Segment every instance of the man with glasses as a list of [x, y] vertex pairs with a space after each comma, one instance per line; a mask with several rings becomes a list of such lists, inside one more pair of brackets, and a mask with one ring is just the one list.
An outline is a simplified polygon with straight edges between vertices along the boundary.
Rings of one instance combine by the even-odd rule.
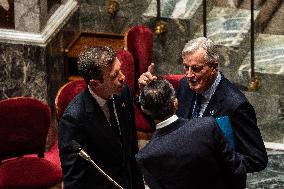
[[[248, 158], [244, 159], [247, 172], [254, 172], [263, 170], [267, 165], [268, 159], [264, 144], [259, 130], [257, 126], [257, 121], [254, 109], [248, 101], [243, 93], [220, 73], [218, 69], [219, 61], [219, 56], [215, 45], [212, 40], [204, 37], [199, 37], [186, 43], [182, 53], [185, 77], [181, 79], [177, 91], [177, 96], [179, 103], [177, 114], [179, 117], [191, 119], [198, 117], [212, 116], [216, 118], [223, 116], [228, 116], [233, 130], [235, 141], [235, 150]], [[157, 78], [153, 74], [153, 64], [148, 67], [148, 72], [142, 74], [138, 81], [140, 87], [144, 86], [152, 80]]]
[[144, 176], [145, 181], [151, 189], [207, 189], [211, 188], [216, 189], [244, 189], [246, 186], [246, 169], [244, 163], [247, 157], [232, 150], [226, 141], [214, 118], [210, 116], [202, 118], [191, 119], [191, 120], [179, 118], [175, 114], [178, 102], [175, 96], [175, 92], [173, 87], [167, 80], [161, 79], [151, 81], [141, 91], [141, 107], [142, 111], [154, 120], [156, 129], [149, 143], [136, 154], [136, 159], [141, 170]]

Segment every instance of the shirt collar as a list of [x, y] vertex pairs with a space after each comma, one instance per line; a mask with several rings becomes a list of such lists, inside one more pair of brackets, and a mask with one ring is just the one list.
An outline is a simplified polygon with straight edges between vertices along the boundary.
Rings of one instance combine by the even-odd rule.
[[205, 99], [210, 100], [215, 91], [221, 80], [221, 75], [219, 71], [218, 72], [217, 76], [214, 82], [209, 88], [210, 89], [208, 89], [203, 93], [202, 94], [202, 95]]
[[168, 125], [169, 125], [178, 119], [179, 118], [175, 115], [172, 115], [172, 116], [165, 120], [161, 122], [156, 125], [156, 129], [160, 129]]
[[94, 98], [95, 98], [98, 103], [100, 107], [103, 107], [106, 103], [107, 100], [104, 99], [95, 94], [93, 90], [91, 88], [89, 84], [88, 87], [89, 91]]

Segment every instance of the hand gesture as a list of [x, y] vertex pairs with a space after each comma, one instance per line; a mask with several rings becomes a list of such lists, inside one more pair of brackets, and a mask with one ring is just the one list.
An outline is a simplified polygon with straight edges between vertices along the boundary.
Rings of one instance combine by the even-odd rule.
[[151, 81], [157, 79], [157, 77], [153, 75], [154, 69], [154, 63], [151, 63], [148, 67], [148, 68], [147, 72], [144, 73], [139, 77], [138, 82], [139, 88], [141, 89]]

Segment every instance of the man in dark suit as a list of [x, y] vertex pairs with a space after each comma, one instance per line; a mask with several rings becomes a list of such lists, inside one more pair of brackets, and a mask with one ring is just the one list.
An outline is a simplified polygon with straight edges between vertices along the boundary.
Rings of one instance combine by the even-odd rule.
[[76, 151], [72, 145], [73, 140], [80, 144], [82, 148], [86, 151], [102, 170], [104, 171], [121, 186], [126, 189], [140, 189], [144, 188], [142, 176], [137, 167], [135, 156], [138, 150], [136, 136], [136, 130], [134, 121], [133, 104], [129, 89], [124, 83], [125, 77], [120, 69], [121, 63], [115, 56], [114, 51], [109, 47], [93, 47], [80, 54], [78, 61], [78, 68], [84, 79], [88, 85], [88, 88], [74, 98], [65, 111], [59, 123], [59, 143], [60, 157], [64, 178], [64, 189], [112, 189], [117, 187], [87, 161], [77, 155]]
[[141, 90], [141, 108], [146, 114], [153, 118], [156, 124], [156, 129], [149, 143], [137, 153], [136, 158], [139, 166], [144, 176], [146, 182], [151, 189], [205, 189], [209, 188], [228, 189], [241, 189], [245, 188], [246, 182], [246, 169], [244, 163], [245, 156], [235, 152], [232, 149], [227, 143], [221, 131], [217, 125], [213, 117], [207, 117], [188, 120], [188, 119], [179, 118], [174, 114], [178, 103], [172, 86], [167, 80], [153, 80]]
[[200, 94], [202, 95], [200, 110], [197, 117], [202, 117], [210, 115], [214, 117], [223, 116], [229, 116], [236, 142], [236, 150], [246, 156], [247, 156], [246, 168], [247, 172], [253, 172], [263, 170], [267, 165], [268, 160], [264, 144], [259, 130], [257, 126], [257, 121], [254, 109], [248, 101], [243, 93], [220, 73], [218, 70], [219, 58], [216, 47], [212, 41], [204, 37], [202, 37], [190, 41], [186, 44], [182, 52], [184, 68], [186, 76], [180, 82], [177, 92], [177, 96], [180, 102], [177, 114], [181, 117], [188, 118], [192, 118], [197, 95]]
[[[254, 109], [242, 93], [218, 71], [219, 62], [219, 58], [216, 47], [212, 41], [204, 37], [191, 40], [184, 47], [182, 54], [185, 76], [180, 82], [177, 91], [177, 96], [179, 103], [177, 114], [179, 117], [192, 119], [190, 118], [202, 117], [210, 115], [214, 117], [224, 116], [228, 116], [230, 120], [235, 139], [235, 150], [247, 157], [245, 163], [247, 172], [253, 172], [262, 170], [267, 166], [268, 160], [264, 144], [259, 130], [257, 126], [257, 121]], [[156, 78], [152, 73], [153, 69], [153, 65], [150, 65], [148, 71], [140, 76], [138, 81], [140, 87], [141, 87], [150, 81]]]

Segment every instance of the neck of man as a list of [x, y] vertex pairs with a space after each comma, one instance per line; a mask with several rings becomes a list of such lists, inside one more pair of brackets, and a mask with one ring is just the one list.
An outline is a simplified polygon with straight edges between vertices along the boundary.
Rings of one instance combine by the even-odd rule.
[[101, 98], [105, 100], [107, 100], [112, 97], [112, 95], [108, 97], [102, 95], [97, 93], [95, 87], [91, 86], [93, 85], [88, 85], [89, 89], [91, 92], [92, 93]]
[[213, 84], [217, 78], [218, 74], [218, 70], [214, 75], [211, 75], [213, 76], [207, 79], [210, 80], [210, 84], [208, 86], [205, 90], [201, 92], [202, 91], [195, 91], [200, 94], [204, 94]]

